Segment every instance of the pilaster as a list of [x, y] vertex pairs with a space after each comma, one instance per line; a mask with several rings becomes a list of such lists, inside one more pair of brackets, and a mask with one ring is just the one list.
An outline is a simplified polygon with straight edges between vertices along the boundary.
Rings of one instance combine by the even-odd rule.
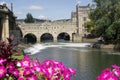
[[7, 14], [3, 20], [3, 24], [2, 37], [3, 41], [7, 42], [6, 41], [8, 40], [6, 40], [9, 36], [9, 18]]

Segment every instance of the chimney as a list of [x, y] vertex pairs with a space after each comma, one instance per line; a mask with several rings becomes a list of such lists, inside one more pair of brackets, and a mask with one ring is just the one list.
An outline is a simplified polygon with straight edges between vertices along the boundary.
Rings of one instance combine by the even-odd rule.
[[13, 3], [11, 3], [11, 10], [13, 13]]

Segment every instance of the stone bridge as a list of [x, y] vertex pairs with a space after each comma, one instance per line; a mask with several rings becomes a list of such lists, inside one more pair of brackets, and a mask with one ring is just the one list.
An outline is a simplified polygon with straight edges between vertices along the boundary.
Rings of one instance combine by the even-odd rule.
[[[76, 32], [77, 26], [76, 28], [75, 23], [71, 22], [71, 20], [65, 22], [64, 21], [54, 22], [50, 22], [38, 23], [24, 24], [20, 24], [19, 27], [20, 27], [23, 38], [26, 38], [28, 42], [29, 41], [33, 41], [32, 40], [36, 42], [43, 42], [47, 40], [47, 41], [51, 41], [55, 42], [64, 40], [67, 41], [74, 41], [74, 35]], [[28, 39], [29, 37], [30, 39], [30, 40]]]
[[84, 29], [84, 24], [86, 21], [90, 21], [88, 17], [88, 14], [90, 11], [91, 10], [90, 5], [84, 6], [80, 6], [78, 3], [76, 6], [76, 12], [72, 12], [71, 15], [71, 19], [65, 20], [66, 19], [62, 20], [51, 21], [47, 21], [42, 23], [30, 23], [32, 24], [28, 23], [30, 24], [25, 23], [21, 23], [18, 25], [21, 30], [22, 36], [23, 38], [27, 40], [28, 44], [30, 42], [38, 42], [51, 41], [55, 42], [64, 40], [65, 41], [76, 42], [80, 42], [82, 41], [82, 37], [87, 33], [85, 27]]

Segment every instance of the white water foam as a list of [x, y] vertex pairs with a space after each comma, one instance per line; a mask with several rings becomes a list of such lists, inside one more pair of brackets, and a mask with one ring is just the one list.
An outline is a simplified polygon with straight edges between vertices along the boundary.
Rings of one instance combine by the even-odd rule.
[[31, 54], [29, 55], [34, 54], [35, 54], [39, 52], [44, 49], [51, 47], [56, 47], [60, 48], [67, 47], [88, 47], [92, 44], [88, 43], [59, 43], [55, 44], [35, 44], [30, 47], [27, 48], [23, 50], [25, 52], [23, 53]]

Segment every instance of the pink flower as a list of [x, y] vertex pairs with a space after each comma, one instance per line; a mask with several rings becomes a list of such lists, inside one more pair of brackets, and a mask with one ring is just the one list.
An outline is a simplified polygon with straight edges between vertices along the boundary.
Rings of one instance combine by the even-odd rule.
[[0, 59], [0, 64], [1, 64], [7, 61], [6, 59]]
[[68, 68], [68, 70], [69, 70], [71, 74], [75, 75], [76, 74], [76, 70], [71, 68]]
[[17, 69], [13, 71], [12, 74], [17, 77], [19, 75], [19, 71]]
[[110, 75], [104, 80], [119, 80], [116, 76], [112, 75]]
[[120, 69], [120, 67], [115, 64], [111, 66], [115, 69]]
[[43, 69], [44, 68], [40, 66], [36, 66], [32, 68], [34, 69], [32, 70], [35, 70], [37, 72], [43, 72], [42, 68]]
[[114, 74], [118, 77], [120, 77], [120, 70], [116, 69], [113, 69], [112, 73], [113, 71], [113, 75]]
[[9, 71], [9, 73], [13, 73], [12, 72], [15, 68], [15, 66], [13, 62], [9, 62], [11, 63], [8, 63], [7, 67]]
[[6, 70], [4, 66], [0, 66], [0, 79], [2, 77], [6, 74]]
[[25, 54], [24, 59], [29, 60], [30, 60], [30, 58], [27, 54], [26, 56]]
[[46, 60], [43, 62], [43, 66], [47, 68], [48, 67], [53, 66], [53, 65], [52, 61], [48, 60]]
[[97, 78], [96, 80], [120, 80], [118, 78], [120, 74], [120, 71], [118, 70], [119, 68], [118, 67], [114, 65], [114, 68], [116, 68], [112, 70], [109, 68], [107, 68], [104, 70], [102, 72]]
[[59, 80], [61, 76], [62, 77], [63, 75], [64, 79], [65, 80], [70, 80], [70, 77], [76, 73], [76, 71], [75, 70], [71, 68], [67, 68], [64, 64], [61, 63], [63, 62], [58, 62], [54, 60], [45, 60], [43, 63], [43, 68], [48, 72], [45, 73], [48, 79], [50, 79], [54, 78], [54, 80]]
[[27, 77], [26, 80], [37, 80], [37, 77], [34, 75]]
[[21, 67], [24, 68], [30, 68], [31, 67], [30, 64], [30, 60], [29, 56], [24, 56], [24, 58], [21, 62]]
[[23, 77], [19, 77], [18, 80], [24, 80], [24, 78]]
[[70, 74], [66, 73], [65, 75], [64, 73], [64, 80], [70, 80]]
[[63, 73], [63, 76], [65, 80], [70, 80], [71, 74], [71, 72], [66, 68]]
[[33, 73], [31, 69], [24, 69], [24, 76], [31, 76]]
[[106, 80], [107, 77], [112, 75], [111, 72], [104, 72], [99, 76], [98, 75], [97, 80]]
[[47, 67], [47, 75], [49, 78], [53, 78], [51, 77], [53, 76], [55, 72], [54, 73], [53, 67], [49, 67], [48, 69]]
[[24, 68], [29, 68], [30, 66], [30, 61], [28, 60], [22, 60], [21, 63], [21, 67]]
[[31, 66], [32, 67], [41, 65], [40, 64], [37, 60], [33, 60]]

